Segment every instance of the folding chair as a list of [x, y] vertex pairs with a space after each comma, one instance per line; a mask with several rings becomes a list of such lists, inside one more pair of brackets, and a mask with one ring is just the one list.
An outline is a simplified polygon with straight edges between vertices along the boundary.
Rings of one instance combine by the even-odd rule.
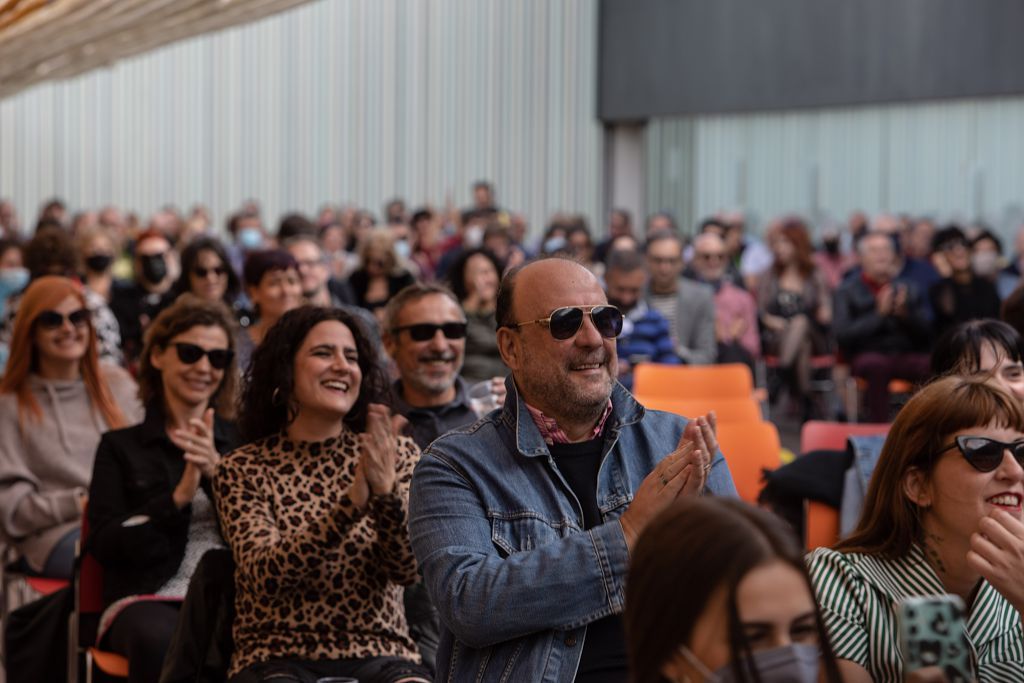
[[710, 398], [752, 398], [754, 390], [753, 375], [749, 367], [741, 363], [698, 366], [684, 365], [665, 365], [649, 363], [640, 363], [634, 368], [633, 385], [635, 394], [649, 397], [692, 400]]
[[781, 446], [778, 431], [773, 423], [760, 421], [759, 422], [723, 423], [719, 427], [717, 436], [720, 448], [727, 462], [739, 495], [742, 499], [755, 504], [759, 494], [764, 485], [763, 478], [764, 470], [773, 470], [781, 465]]
[[119, 654], [102, 650], [95, 646], [100, 617], [104, 608], [102, 596], [103, 568], [91, 554], [83, 552], [88, 536], [88, 517], [83, 513], [82, 529], [79, 545], [79, 561], [75, 579], [75, 608], [69, 628], [69, 681], [77, 683], [81, 659], [84, 658], [86, 683], [92, 683], [95, 669], [110, 677], [128, 678], [128, 660]]
[[635, 395], [636, 400], [649, 409], [660, 410], [691, 418], [706, 414], [709, 410], [715, 412], [718, 423], [733, 422], [757, 422], [763, 419], [761, 408], [753, 398], [720, 398], [696, 399], [672, 399], [656, 396]]
[[[817, 450], [845, 450], [848, 437], [886, 434], [891, 426], [889, 423], [864, 423], [858, 424], [818, 421], [808, 421], [803, 426], [801, 433], [801, 453]], [[819, 547], [829, 547], [838, 542], [840, 525], [839, 511], [831, 506], [817, 501], [806, 500], [805, 505], [805, 542], [808, 549]]]

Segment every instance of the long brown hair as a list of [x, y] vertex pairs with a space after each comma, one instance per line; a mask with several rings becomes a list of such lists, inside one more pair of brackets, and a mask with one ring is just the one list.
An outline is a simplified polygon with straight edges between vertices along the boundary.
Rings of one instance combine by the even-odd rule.
[[[815, 267], [813, 259], [813, 249], [806, 224], [801, 219], [794, 217], [783, 219], [783, 222], [772, 229], [769, 239], [781, 237], [789, 241], [794, 246], [794, 259], [796, 267], [802, 277], [808, 278], [814, 273]], [[772, 271], [776, 276], [781, 275], [785, 267], [776, 258], [772, 265]]]
[[949, 376], [937, 380], [921, 389], [899, 412], [887, 436], [867, 491], [861, 516], [854, 532], [834, 548], [842, 552], [873, 553], [892, 559], [903, 558], [922, 533], [919, 507], [904, 494], [904, 479], [911, 468], [918, 468], [926, 478], [930, 477], [939, 458], [939, 452], [946, 446], [950, 436], [960, 430], [991, 425], [1024, 432], [1024, 405], [985, 376]]
[[800, 573], [815, 609], [815, 623], [821, 650], [822, 666], [830, 683], [838, 683], [840, 679], [835, 658], [803, 559], [803, 551], [793, 533], [781, 520], [770, 513], [739, 501], [725, 499], [684, 497], [674, 502], [653, 520], [643, 532], [636, 546], [628, 576], [624, 622], [632, 683], [660, 683], [665, 680], [660, 670], [681, 645], [690, 643], [697, 622], [707, 607], [709, 599], [721, 587], [726, 587], [731, 668], [737, 681], [760, 681], [759, 674], [743, 664], [752, 652], [739, 620], [736, 599], [737, 586], [751, 570], [778, 560]]
[[[162, 311], [150, 324], [145, 335], [145, 344], [142, 352], [138, 377], [140, 399], [147, 410], [157, 401], [163, 402], [162, 372], [152, 365], [151, 355], [156, 350], [164, 350], [173, 338], [197, 326], [218, 327], [225, 332], [228, 342], [228, 349], [235, 351], [235, 327], [230, 314], [223, 303], [203, 300], [187, 292], [178, 297], [172, 305]], [[218, 415], [223, 418], [233, 419], [236, 412], [238, 373], [235, 357], [224, 370], [221, 383], [210, 399], [210, 405], [214, 406]]]
[[[9, 355], [4, 376], [0, 384], [0, 393], [14, 393], [17, 398], [20, 425], [24, 428], [28, 418], [38, 422], [42, 416], [42, 410], [31, 391], [28, 380], [30, 373], [38, 370], [38, 359], [33, 336], [36, 318], [43, 310], [53, 309], [69, 296], [75, 297], [85, 309], [87, 305], [79, 284], [68, 278], [57, 276], [43, 276], [33, 281], [24, 292], [15, 315]], [[80, 372], [90, 400], [98, 408], [109, 428], [114, 429], [124, 426], [126, 419], [101, 375], [97, 352], [97, 335], [91, 320], [88, 325], [88, 337], [86, 352], [80, 363]]]

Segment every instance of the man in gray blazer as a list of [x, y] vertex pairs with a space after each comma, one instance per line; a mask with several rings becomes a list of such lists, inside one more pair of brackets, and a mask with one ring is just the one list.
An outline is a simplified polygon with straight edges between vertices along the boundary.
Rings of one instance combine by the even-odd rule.
[[678, 235], [670, 231], [658, 231], [650, 235], [645, 250], [650, 277], [645, 297], [648, 304], [659, 312], [669, 321], [677, 354], [685, 363], [697, 365], [714, 363], [716, 359], [715, 315], [712, 289], [706, 285], [680, 277], [683, 267], [683, 243]]

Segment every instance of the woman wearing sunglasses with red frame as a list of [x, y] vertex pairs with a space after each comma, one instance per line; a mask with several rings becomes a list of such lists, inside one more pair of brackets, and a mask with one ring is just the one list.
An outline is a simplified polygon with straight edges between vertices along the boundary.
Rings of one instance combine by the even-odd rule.
[[140, 415], [135, 383], [123, 369], [98, 362], [96, 335], [81, 287], [68, 278], [46, 275], [33, 281], [23, 295], [15, 318], [8, 362], [0, 389], [0, 497], [0, 528], [21, 556], [22, 569], [53, 577], [70, 578], [82, 512], [97, 445], [103, 432], [130, 424]]
[[219, 457], [240, 443], [233, 421], [237, 379], [232, 316], [223, 304], [184, 294], [171, 306], [160, 313], [148, 328], [139, 371], [140, 394], [147, 410], [143, 423], [104, 434], [97, 451], [88, 511], [91, 552], [104, 568], [103, 596], [106, 607], [99, 626], [103, 645], [129, 658], [129, 682], [157, 680], [187, 587], [198, 561], [207, 550], [224, 547], [213, 502], [212, 479]]
[[845, 681], [942, 681], [940, 671], [904, 672], [895, 605], [904, 598], [940, 594], [958, 595], [967, 607], [965, 634], [976, 654], [974, 674], [978, 681], [1014, 683], [1024, 680], [1024, 640], [1021, 619], [1024, 603], [1024, 525], [1021, 514], [1024, 489], [1024, 405], [990, 378], [949, 376], [926, 386], [905, 405], [892, 425], [870, 483], [860, 521], [852, 535], [832, 549], [818, 549], [809, 556], [809, 569]]

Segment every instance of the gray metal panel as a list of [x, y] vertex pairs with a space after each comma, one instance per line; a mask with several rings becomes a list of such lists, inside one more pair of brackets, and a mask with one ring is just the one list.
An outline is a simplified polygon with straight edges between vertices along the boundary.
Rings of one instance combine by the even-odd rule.
[[764, 110], [1024, 93], [1024, 40], [1024, 3], [1014, 0], [667, 0], [601, 0], [598, 113], [605, 121], [642, 119], [663, 115]]
[[398, 194], [414, 205], [469, 204], [470, 182], [483, 177], [495, 181], [500, 204], [524, 213], [535, 231], [556, 211], [578, 211], [599, 222], [602, 211], [603, 128], [595, 118], [597, 5], [589, 0], [520, 0], [322, 0], [252, 24], [194, 38], [69, 80], [44, 83], [0, 102], [0, 197], [12, 197], [25, 224], [34, 221], [40, 202], [53, 195], [63, 196], [74, 210], [114, 203], [145, 215], [168, 202], [185, 209], [195, 201], [208, 204], [217, 222], [249, 196], [259, 198], [270, 221], [289, 209], [313, 212], [324, 202], [352, 202], [379, 215], [384, 201]]

